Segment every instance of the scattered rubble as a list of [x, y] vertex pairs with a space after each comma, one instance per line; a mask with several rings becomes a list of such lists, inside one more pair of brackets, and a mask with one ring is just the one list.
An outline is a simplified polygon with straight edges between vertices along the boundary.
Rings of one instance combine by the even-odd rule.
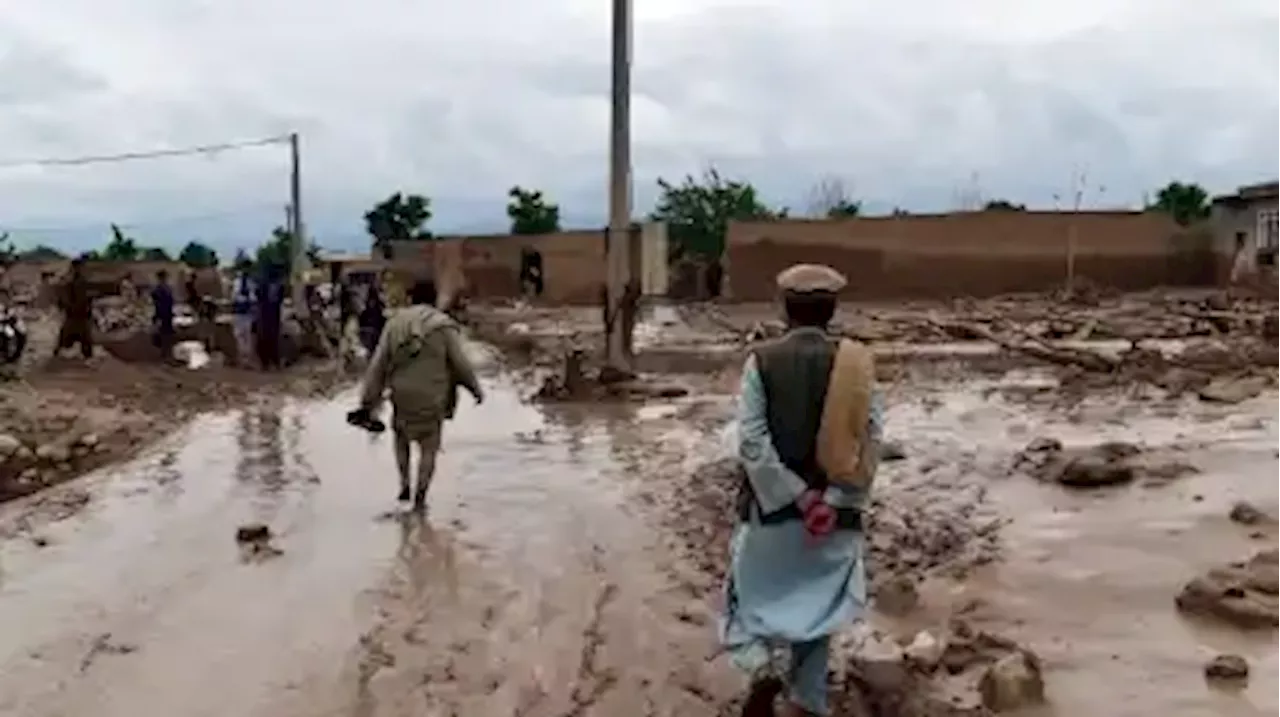
[[1250, 629], [1273, 628], [1280, 624], [1280, 607], [1277, 595], [1279, 591], [1277, 572], [1280, 553], [1275, 548], [1259, 552], [1249, 559], [1214, 568], [1188, 582], [1176, 597], [1176, 606], [1184, 613], [1216, 619], [1241, 628]]
[[1128, 484], [1141, 477], [1156, 483], [1165, 482], [1197, 470], [1194, 466], [1176, 461], [1158, 461], [1146, 459], [1141, 448], [1126, 442], [1110, 441], [1087, 447], [1066, 448], [1057, 439], [1041, 437], [1034, 440], [1015, 456], [1013, 466], [1014, 472], [1025, 472], [1040, 480], [1075, 488], [1090, 488]]
[[834, 651], [843, 658], [833, 666], [837, 688], [837, 714], [864, 715], [871, 717], [950, 717], [958, 715], [984, 717], [1046, 702], [1042, 665], [1035, 653], [1004, 637], [977, 629], [962, 620], [953, 620], [945, 627], [919, 631], [904, 646], [888, 633], [861, 626], [837, 637]]
[[1251, 526], [1274, 522], [1274, 519], [1262, 509], [1247, 501], [1238, 501], [1232, 505], [1228, 515], [1231, 520], [1239, 524]]
[[283, 551], [272, 544], [273, 534], [269, 526], [261, 523], [248, 523], [236, 529], [235, 540], [241, 551], [242, 558], [248, 561], [258, 561], [282, 555]]
[[1205, 666], [1204, 672], [1207, 679], [1218, 681], [1242, 681], [1247, 679], [1249, 674], [1249, 665], [1243, 656], [1232, 654], [1220, 654], [1211, 659]]

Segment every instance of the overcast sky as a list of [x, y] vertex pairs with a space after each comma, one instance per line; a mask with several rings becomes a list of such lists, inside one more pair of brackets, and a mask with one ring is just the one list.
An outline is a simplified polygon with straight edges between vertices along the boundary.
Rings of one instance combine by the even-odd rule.
[[[635, 0], [633, 151], [637, 212], [649, 209], [657, 176], [676, 178], [714, 164], [724, 173], [754, 181], [772, 203], [802, 208], [812, 185], [824, 176], [837, 177], [872, 210], [952, 208], [962, 192], [1052, 207], [1054, 194], [1069, 195], [1073, 168], [1087, 170], [1086, 204], [1127, 205], [1174, 177], [1201, 182], [1216, 192], [1277, 175], [1280, 47], [1275, 0], [894, 0]], [[308, 228], [329, 247], [363, 245], [360, 215], [373, 202], [400, 188], [432, 197], [436, 232], [503, 230], [505, 190], [514, 184], [540, 188], [560, 202], [567, 224], [597, 225], [603, 221], [607, 161], [609, 0], [466, 0], [460, 3], [399, 0], [0, 0], [0, 162], [196, 145], [301, 132]], [[274, 147], [196, 158], [63, 168], [0, 167], [0, 224], [26, 244], [96, 245], [114, 220], [147, 242], [179, 244], [197, 235], [224, 249], [250, 244], [281, 220], [287, 189], [287, 151]]]

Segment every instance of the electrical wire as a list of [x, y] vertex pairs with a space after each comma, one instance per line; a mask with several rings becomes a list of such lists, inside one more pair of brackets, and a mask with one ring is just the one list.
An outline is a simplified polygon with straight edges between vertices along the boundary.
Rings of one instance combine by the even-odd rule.
[[7, 232], [14, 235], [30, 234], [35, 235], [44, 235], [104, 230], [113, 224], [121, 229], [142, 229], [179, 224], [192, 223], [261, 214], [268, 212], [279, 212], [281, 208], [278, 204], [262, 204], [203, 214], [175, 216], [162, 218], [119, 221], [106, 220], [59, 226], [16, 226], [0, 224], [0, 233]]
[[0, 169], [36, 167], [78, 166], [91, 164], [120, 162], [204, 154], [208, 155], [223, 152], [284, 143], [291, 141], [293, 135], [282, 135], [261, 139], [178, 148], [131, 152], [108, 155], [96, 155], [67, 158], [50, 158], [30, 160], [17, 160], [0, 162]]

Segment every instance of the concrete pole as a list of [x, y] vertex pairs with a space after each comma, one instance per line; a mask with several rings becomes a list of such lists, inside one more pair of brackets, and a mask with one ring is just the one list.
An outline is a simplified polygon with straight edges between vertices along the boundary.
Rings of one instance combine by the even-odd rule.
[[291, 272], [292, 297], [294, 314], [301, 320], [309, 315], [305, 294], [303, 276], [308, 267], [306, 251], [307, 246], [302, 218], [301, 199], [300, 156], [299, 134], [295, 132], [290, 134], [291, 167], [290, 186], [290, 210], [291, 226], [287, 227], [293, 234]]
[[607, 238], [607, 316], [611, 317], [607, 342], [607, 364], [613, 368], [629, 372], [628, 339], [621, 309], [630, 275], [631, 192], [630, 129], [630, 76], [632, 31], [631, 22], [631, 0], [612, 0], [612, 75], [609, 180], [609, 212]]

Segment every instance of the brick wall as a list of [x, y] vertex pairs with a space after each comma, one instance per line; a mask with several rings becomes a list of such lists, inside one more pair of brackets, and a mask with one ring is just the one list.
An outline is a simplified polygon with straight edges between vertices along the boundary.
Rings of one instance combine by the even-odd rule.
[[849, 277], [848, 296], [863, 298], [984, 296], [1011, 292], [1047, 290], [1065, 282], [1069, 239], [1075, 233], [1075, 276], [1122, 289], [1142, 289], [1160, 285], [1196, 285], [1213, 283], [1215, 265], [1206, 235], [1183, 231], [1169, 217], [1154, 213], [1122, 212], [972, 212], [946, 215], [731, 223], [727, 239], [727, 280], [730, 297], [741, 300], [765, 300], [773, 297], [776, 273], [799, 262], [827, 263]]

